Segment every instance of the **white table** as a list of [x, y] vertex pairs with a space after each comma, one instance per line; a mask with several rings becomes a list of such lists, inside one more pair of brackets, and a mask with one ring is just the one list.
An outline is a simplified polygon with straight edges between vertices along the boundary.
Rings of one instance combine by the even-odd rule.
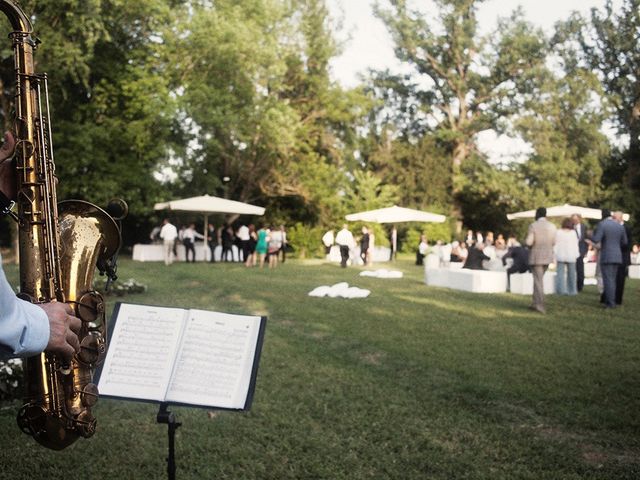
[[[145, 262], [164, 261], [164, 244], [136, 244], [133, 249], [132, 258], [133, 260]], [[196, 261], [209, 261], [211, 255], [209, 247], [201, 243], [196, 243], [195, 248], [196, 255], [195, 257]], [[176, 246], [177, 256], [176, 261], [185, 261], [185, 249], [184, 245], [180, 244]], [[215, 261], [220, 261], [222, 248], [219, 244], [215, 249], [214, 255]], [[232, 245], [233, 261], [239, 261], [239, 253], [237, 247]]]
[[[388, 247], [376, 246], [374, 249], [372, 263], [387, 262], [390, 260], [390, 250]], [[328, 261], [340, 263], [341, 261], [340, 247], [337, 245], [333, 245], [330, 250]], [[350, 250], [350, 259], [352, 264], [357, 265], [361, 265], [363, 264], [360, 257], [360, 247]]]

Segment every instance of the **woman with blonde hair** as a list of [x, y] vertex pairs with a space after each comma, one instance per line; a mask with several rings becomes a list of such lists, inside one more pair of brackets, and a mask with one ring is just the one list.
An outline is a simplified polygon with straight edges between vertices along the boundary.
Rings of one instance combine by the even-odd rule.
[[571, 219], [567, 217], [562, 221], [561, 228], [556, 231], [554, 250], [556, 261], [556, 293], [562, 295], [577, 295], [577, 285], [576, 262], [580, 254], [579, 251], [578, 238]]

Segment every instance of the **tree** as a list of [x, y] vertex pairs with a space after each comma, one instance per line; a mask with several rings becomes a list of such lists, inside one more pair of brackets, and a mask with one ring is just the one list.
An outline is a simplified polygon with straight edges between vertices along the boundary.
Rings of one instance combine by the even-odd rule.
[[[173, 144], [175, 109], [171, 100], [166, 67], [159, 52], [164, 48], [164, 40], [175, 19], [171, 9], [181, 2], [174, 0], [144, 0], [133, 2], [122, 0], [61, 1], [41, 0], [24, 2], [24, 11], [33, 16], [35, 35], [43, 39], [36, 54], [37, 72], [48, 72], [54, 152], [59, 179], [58, 199], [79, 198], [104, 206], [113, 197], [125, 198], [130, 208], [130, 217], [125, 229], [128, 235], [133, 235], [150, 211], [162, 191], [152, 175]], [[11, 59], [3, 61], [3, 79]], [[14, 88], [5, 83], [4, 87], [10, 91]]]
[[460, 193], [463, 183], [461, 168], [476, 150], [474, 136], [484, 130], [498, 127], [501, 118], [517, 112], [527, 93], [534, 90], [538, 73], [544, 66], [547, 45], [543, 32], [535, 30], [523, 20], [520, 12], [514, 13], [511, 18], [502, 20], [497, 29], [489, 38], [481, 38], [477, 30], [476, 8], [480, 0], [435, 0], [439, 13], [439, 25], [430, 23], [422, 12], [409, 10], [406, 0], [390, 0], [391, 10], [378, 9], [378, 13], [388, 26], [395, 43], [397, 57], [413, 67], [423, 86], [405, 84], [406, 94], [420, 102], [416, 107], [423, 118], [423, 123], [432, 129], [441, 143], [446, 146], [452, 171], [452, 192], [454, 196]]
[[[358, 93], [344, 92], [329, 81], [328, 60], [336, 53], [324, 0], [308, 0], [296, 3], [290, 8], [288, 2], [273, 0], [224, 1], [198, 6], [193, 16], [186, 20], [176, 43], [174, 60], [177, 65], [183, 90], [179, 96], [185, 118], [190, 119], [185, 128], [194, 138], [194, 147], [185, 159], [180, 175], [184, 188], [217, 192], [245, 201], [260, 201], [279, 216], [293, 216], [295, 221], [332, 223], [341, 208], [337, 194], [347, 180], [345, 166], [350, 142], [354, 142], [354, 134], [360, 112]], [[229, 181], [223, 190], [220, 181], [225, 176]]]
[[[592, 9], [590, 26], [579, 18], [573, 19], [582, 25], [579, 38], [587, 64], [598, 73], [611, 107], [612, 119], [618, 129], [619, 134], [628, 138], [628, 146], [623, 154], [613, 159], [612, 165], [618, 172], [620, 168], [618, 160], [623, 160], [624, 184], [631, 194], [625, 194], [623, 189], [618, 200], [624, 202], [626, 207], [632, 209], [634, 219], [640, 215], [640, 50], [638, 40], [640, 33], [640, 0], [625, 0], [620, 8], [614, 8], [612, 0], [607, 0], [603, 11]], [[614, 183], [606, 187], [618, 185], [620, 180], [614, 177]]]
[[376, 173], [384, 184], [402, 186], [399, 190], [399, 201], [401, 205], [419, 209], [435, 209], [447, 212], [452, 201], [452, 170], [447, 150], [431, 132], [427, 132], [420, 138], [414, 142], [401, 136], [393, 139], [393, 131], [389, 128], [382, 131], [379, 138], [371, 139], [372, 150], [365, 153], [367, 168]]
[[535, 150], [524, 163], [516, 167], [525, 178], [530, 192], [532, 204], [543, 205], [567, 203], [597, 205], [601, 198], [602, 161], [609, 156], [610, 149], [608, 140], [601, 130], [605, 116], [600, 103], [593, 100], [602, 96], [598, 80], [592, 72], [578, 66], [574, 50], [565, 45], [557, 44], [554, 50], [557, 55], [557, 73], [550, 72], [541, 78], [539, 97], [526, 103], [525, 113], [514, 120], [515, 129]]

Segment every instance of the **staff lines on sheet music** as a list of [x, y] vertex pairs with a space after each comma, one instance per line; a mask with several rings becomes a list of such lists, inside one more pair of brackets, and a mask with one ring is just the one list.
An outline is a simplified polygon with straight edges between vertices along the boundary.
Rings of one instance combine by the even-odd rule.
[[228, 390], [217, 388], [203, 388], [197, 385], [190, 384], [186, 384], [174, 383], [171, 388], [173, 390], [179, 390], [180, 394], [194, 394], [200, 397], [212, 398], [214, 397], [217, 399], [229, 399], [233, 397], [232, 393]]
[[152, 357], [157, 361], [167, 358], [165, 352], [161, 351], [150, 351], [140, 347], [136, 343], [136, 346], [131, 348], [125, 348], [119, 345], [115, 350], [118, 356], [133, 359], [140, 360], [144, 360], [140, 357]]

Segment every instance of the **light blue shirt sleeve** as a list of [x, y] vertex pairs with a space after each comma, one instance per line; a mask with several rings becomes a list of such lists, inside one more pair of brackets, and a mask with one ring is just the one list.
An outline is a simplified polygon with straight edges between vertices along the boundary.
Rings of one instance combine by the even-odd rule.
[[28, 357], [42, 352], [47, 346], [50, 334], [48, 317], [42, 308], [38, 306], [17, 298], [6, 278], [2, 266], [2, 260], [0, 256], [0, 360], [15, 357]]

